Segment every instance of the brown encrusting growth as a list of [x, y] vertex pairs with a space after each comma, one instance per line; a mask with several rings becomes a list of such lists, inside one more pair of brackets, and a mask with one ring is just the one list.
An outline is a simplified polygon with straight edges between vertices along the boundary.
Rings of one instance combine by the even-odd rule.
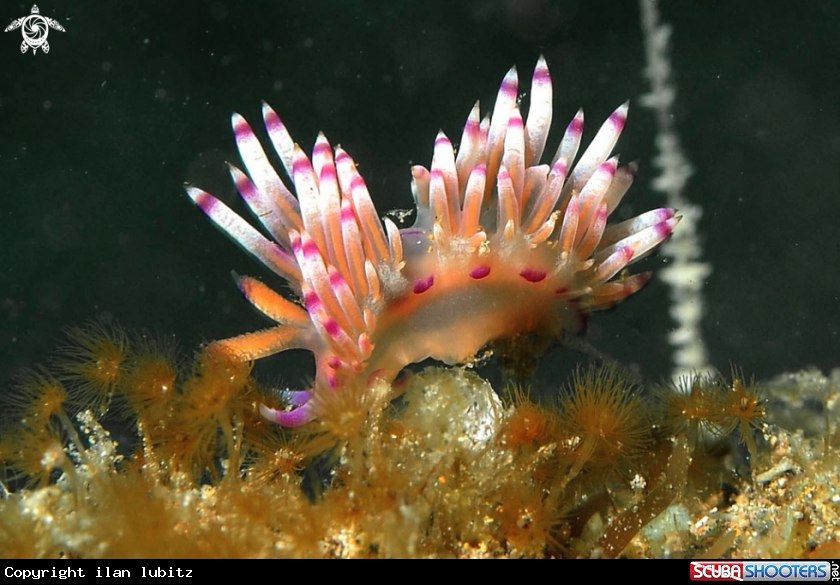
[[[93, 325], [73, 332], [53, 367], [31, 369], [9, 397], [0, 440], [4, 476], [0, 480], [0, 555], [10, 558], [216, 557], [818, 557], [832, 554], [840, 531], [836, 411], [839, 380], [818, 383], [787, 379], [759, 388], [736, 370], [732, 378], [702, 377], [651, 391], [616, 365], [580, 367], [554, 398], [535, 402], [523, 387], [507, 392], [504, 400], [478, 375], [462, 368], [430, 368], [408, 377], [402, 398], [391, 404], [392, 387], [381, 379], [355, 397], [321, 395], [323, 418], [300, 430], [283, 429], [259, 417], [259, 404], [283, 407], [251, 376], [250, 363], [211, 346], [188, 363], [179, 362], [172, 346]], [[824, 405], [807, 424], [800, 407], [797, 433], [774, 425], [801, 389]], [[106, 427], [122, 416], [130, 423], [120, 446]], [[107, 389], [108, 400], [91, 399], [93, 387]], [[104, 385], [104, 370], [91, 364], [117, 364]], [[76, 413], [83, 400], [89, 407]]]

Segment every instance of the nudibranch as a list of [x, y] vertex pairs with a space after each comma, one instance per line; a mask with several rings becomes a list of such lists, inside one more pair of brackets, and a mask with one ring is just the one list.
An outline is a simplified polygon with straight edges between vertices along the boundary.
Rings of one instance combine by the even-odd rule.
[[348, 384], [369, 383], [375, 376], [393, 380], [405, 366], [431, 357], [451, 365], [470, 358], [489, 342], [527, 332], [554, 336], [578, 328], [582, 314], [611, 306], [639, 290], [650, 277], [647, 273], [628, 275], [623, 269], [651, 252], [669, 236], [679, 219], [673, 209], [659, 208], [610, 226], [608, 219], [634, 180], [635, 165], [618, 167], [618, 156], [609, 157], [624, 126], [629, 105], [621, 105], [605, 122], [575, 164], [583, 131], [583, 111], [576, 113], [549, 163], [541, 163], [552, 117], [552, 85], [546, 61], [540, 57], [533, 75], [527, 122], [520, 112], [517, 71], [513, 67], [503, 79], [492, 114], [481, 119], [478, 102], [470, 112], [457, 150], [442, 131], [436, 136], [430, 169], [413, 166], [411, 187], [417, 208], [414, 226], [400, 230], [390, 218], [380, 220], [366, 185], [350, 156], [341, 147], [333, 149], [322, 133], [317, 137], [310, 160], [272, 109], [263, 103], [263, 117], [269, 138], [294, 188], [294, 195], [277, 174], [248, 123], [236, 113], [231, 117], [235, 140], [248, 174], [233, 166], [229, 169], [237, 189], [265, 231], [260, 231], [206, 191], [190, 186], [186, 190], [195, 203], [230, 237], [288, 283], [302, 303], [288, 300], [255, 278], [237, 277], [242, 294], [277, 326], [212, 344], [249, 361], [297, 347], [314, 352], [317, 371], [312, 389], [292, 392], [288, 410], [261, 409], [263, 416], [284, 426], [298, 426], [318, 417], [318, 397], [341, 391]]

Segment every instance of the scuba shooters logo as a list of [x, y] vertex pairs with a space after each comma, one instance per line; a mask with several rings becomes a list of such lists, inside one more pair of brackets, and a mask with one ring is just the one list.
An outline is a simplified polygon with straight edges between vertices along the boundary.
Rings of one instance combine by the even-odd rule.
[[690, 580], [695, 581], [840, 581], [840, 567], [837, 562], [821, 561], [692, 561], [690, 567]]

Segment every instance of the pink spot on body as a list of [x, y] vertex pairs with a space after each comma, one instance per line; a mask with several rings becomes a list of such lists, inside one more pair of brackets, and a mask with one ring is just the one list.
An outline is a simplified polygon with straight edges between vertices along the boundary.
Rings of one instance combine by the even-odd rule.
[[475, 268], [470, 272], [470, 277], [476, 280], [482, 279], [486, 277], [490, 274], [491, 268], [489, 265], [483, 265]]
[[540, 282], [545, 279], [547, 275], [546, 271], [538, 270], [530, 268], [525, 268], [520, 272], [520, 276], [527, 281], [532, 283], [536, 283]]
[[416, 294], [421, 294], [425, 292], [434, 285], [434, 275], [432, 274], [426, 278], [418, 281], [414, 284], [413, 291]]

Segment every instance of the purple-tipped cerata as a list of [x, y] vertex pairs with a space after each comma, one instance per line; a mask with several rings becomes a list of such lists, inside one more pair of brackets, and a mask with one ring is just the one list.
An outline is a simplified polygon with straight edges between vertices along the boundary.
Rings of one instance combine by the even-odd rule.
[[416, 165], [411, 168], [411, 189], [417, 208], [415, 225], [403, 229], [377, 212], [367, 186], [349, 155], [319, 134], [310, 158], [293, 140], [275, 112], [264, 103], [263, 116], [270, 141], [294, 190], [288, 188], [245, 119], [235, 114], [232, 121], [236, 142], [247, 173], [231, 166], [233, 182], [264, 231], [255, 228], [210, 194], [190, 186], [186, 190], [197, 205], [241, 246], [286, 281], [303, 305], [291, 302], [254, 278], [238, 278], [243, 295], [278, 324], [269, 329], [214, 343], [249, 361], [297, 347], [314, 352], [317, 370], [312, 389], [288, 393], [286, 409], [260, 408], [264, 417], [285, 426], [297, 426], [318, 417], [329, 400], [352, 386], [356, 395], [376, 378], [392, 381], [405, 365], [432, 357], [450, 364], [465, 360], [493, 340], [528, 332], [551, 336], [579, 327], [582, 314], [612, 306], [643, 287], [648, 274], [627, 275], [626, 267], [651, 252], [670, 235], [679, 219], [671, 209], [657, 209], [615, 224], [608, 221], [634, 180], [636, 163], [621, 167], [612, 152], [627, 119], [628, 103], [613, 112], [580, 154], [584, 115], [578, 110], [549, 156], [545, 154], [552, 117], [553, 88], [546, 61], [540, 57], [533, 75], [526, 116], [520, 111], [518, 74], [513, 67], [504, 78], [491, 114], [481, 118], [479, 103], [471, 109], [456, 149], [443, 131], [435, 138], [430, 168]]

